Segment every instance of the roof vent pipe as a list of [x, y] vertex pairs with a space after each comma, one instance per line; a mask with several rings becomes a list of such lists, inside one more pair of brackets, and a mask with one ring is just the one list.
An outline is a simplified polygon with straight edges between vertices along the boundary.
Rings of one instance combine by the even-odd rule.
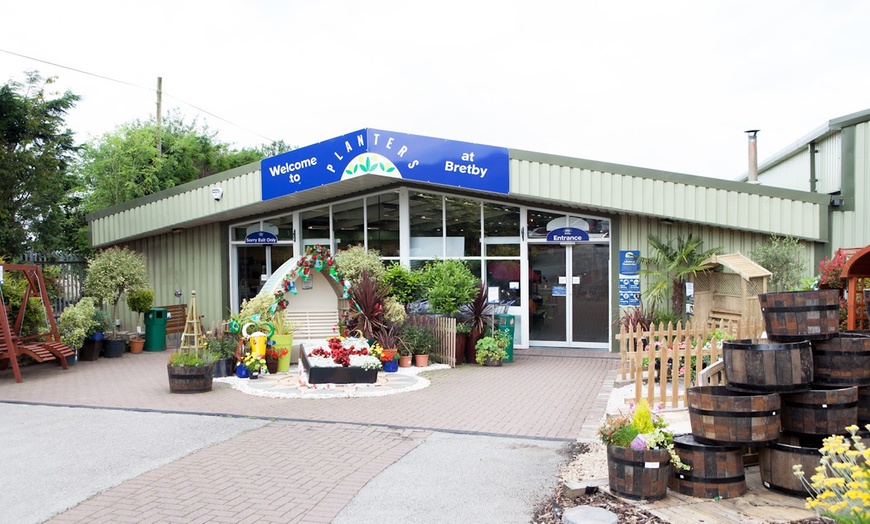
[[757, 148], [757, 134], [760, 130], [748, 130], [744, 132], [748, 134], [748, 183], [753, 184], [759, 184], [758, 177]]

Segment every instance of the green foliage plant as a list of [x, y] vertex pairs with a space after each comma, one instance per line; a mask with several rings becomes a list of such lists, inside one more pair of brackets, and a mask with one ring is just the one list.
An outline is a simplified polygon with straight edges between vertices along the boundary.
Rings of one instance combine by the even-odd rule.
[[[118, 318], [118, 305], [121, 298], [124, 293], [148, 287], [147, 271], [144, 255], [126, 248], [112, 247], [101, 252], [89, 261], [84, 286], [86, 294], [113, 305], [113, 314], [111, 318]], [[116, 336], [116, 328], [113, 327], [113, 336]]]
[[24, 307], [24, 317], [21, 328], [21, 334], [25, 336], [47, 332], [47, 316], [41, 298], [31, 296], [25, 304], [24, 299], [29, 283], [20, 271], [10, 271], [5, 273], [2, 289], [3, 296], [7, 303], [7, 312], [11, 325], [15, 322], [22, 307]]
[[57, 327], [62, 342], [70, 348], [75, 349], [82, 347], [84, 340], [94, 332], [98, 325], [95, 315], [97, 309], [95, 304], [95, 300], [91, 297], [83, 297], [78, 303], [65, 308], [59, 317]]
[[429, 307], [433, 312], [449, 316], [454, 316], [459, 313], [462, 307], [472, 301], [477, 293], [478, 279], [470, 270], [464, 261], [453, 259], [442, 259], [428, 264], [423, 273], [423, 282], [425, 289], [425, 297], [429, 303]]
[[351, 283], [351, 287], [359, 284], [363, 270], [368, 270], [369, 278], [379, 283], [383, 281], [386, 270], [381, 259], [380, 252], [376, 250], [366, 250], [364, 246], [359, 245], [355, 245], [336, 253], [333, 257], [339, 272], [343, 278]]
[[786, 291], [795, 289], [799, 285], [806, 262], [800, 241], [792, 237], [781, 237], [773, 234], [769, 239], [754, 248], [749, 255], [752, 260], [771, 272], [770, 285], [772, 291]]
[[390, 288], [390, 296], [395, 298], [398, 302], [404, 305], [410, 304], [422, 298], [422, 284], [421, 286], [422, 273], [418, 271], [414, 271], [396, 262], [392, 262], [386, 269], [384, 275], [384, 281]]
[[141, 315], [149, 311], [153, 306], [155, 294], [153, 290], [148, 288], [142, 288], [129, 291], [126, 296], [128, 308], [137, 313], [137, 327], [140, 326]]
[[433, 330], [424, 326], [407, 323], [402, 326], [400, 337], [403, 348], [409, 353], [417, 355], [431, 355], [435, 353], [438, 345], [438, 339]]
[[494, 331], [491, 335], [485, 336], [478, 340], [475, 347], [476, 355], [475, 359], [478, 364], [482, 365], [487, 362], [500, 361], [506, 358], [507, 354], [506, 350], [507, 344], [500, 332]]
[[213, 364], [215, 360], [215, 356], [209, 351], [200, 351], [181, 349], [169, 355], [169, 365], [176, 367], [192, 367], [207, 366]]
[[652, 284], [644, 291], [643, 297], [651, 302], [651, 307], [657, 311], [668, 307], [681, 319], [685, 295], [685, 284], [691, 276], [705, 268], [700, 264], [712, 255], [720, 252], [721, 248], [702, 250], [703, 240], [691, 233], [685, 238], [678, 236], [674, 246], [674, 238], [664, 241], [653, 235], [649, 235], [647, 239], [651, 252], [649, 256], [641, 257], [640, 261], [648, 267], [640, 272], [649, 277]]

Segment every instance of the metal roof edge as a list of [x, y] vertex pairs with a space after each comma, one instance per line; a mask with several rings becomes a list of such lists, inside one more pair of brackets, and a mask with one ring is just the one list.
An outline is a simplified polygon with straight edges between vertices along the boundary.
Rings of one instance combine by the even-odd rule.
[[[812, 142], [825, 138], [844, 128], [856, 125], [865, 122], [870, 121], [870, 108], [860, 111], [835, 118], [816, 128], [809, 133], [782, 149], [776, 152], [761, 163], [758, 168], [759, 173], [776, 165], [802, 152], [806, 146]], [[748, 179], [748, 173], [744, 173], [737, 179], [741, 181]]]
[[178, 195], [196, 189], [224, 181], [238, 176], [260, 170], [260, 162], [256, 161], [225, 171], [218, 173], [148, 195], [113, 206], [95, 211], [86, 215], [86, 221], [90, 222], [113, 214], [121, 212], [169, 197]]
[[523, 160], [553, 164], [608, 173], [621, 174], [682, 184], [700, 186], [723, 190], [747, 193], [827, 205], [830, 199], [829, 195], [761, 185], [754, 185], [743, 182], [666, 171], [578, 158], [514, 149], [509, 149], [510, 160]]

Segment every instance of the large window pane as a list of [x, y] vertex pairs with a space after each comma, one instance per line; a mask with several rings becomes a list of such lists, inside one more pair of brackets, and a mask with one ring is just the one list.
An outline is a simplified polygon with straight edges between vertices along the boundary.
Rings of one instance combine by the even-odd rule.
[[303, 247], [318, 244], [326, 246], [331, 246], [330, 240], [329, 221], [329, 208], [321, 208], [318, 209], [301, 212], [301, 222]]
[[444, 258], [443, 239], [443, 213], [442, 196], [416, 192], [411, 192], [409, 196], [410, 230], [411, 236], [410, 257]]
[[337, 204], [333, 206], [333, 223], [335, 244], [336, 252], [350, 247], [356, 245], [364, 245], [364, 220], [363, 199]]
[[399, 193], [390, 193], [366, 198], [367, 212], [367, 221], [368, 249], [380, 251], [382, 257], [399, 257]]
[[264, 224], [264, 230], [273, 232], [277, 237], [279, 241], [293, 241], [292, 215], [287, 215], [280, 217], [274, 217], [267, 220]]
[[520, 243], [520, 211], [519, 207], [493, 203], [484, 203], [484, 235], [490, 243], [492, 238], [496, 237], [504, 239], [506, 241]]
[[470, 200], [451, 196], [445, 198], [445, 203], [447, 230], [447, 257], [480, 256], [481, 206], [480, 201]]
[[253, 222], [253, 223], [232, 227], [232, 240], [235, 241], [243, 242], [248, 233], [259, 230], [259, 222]]

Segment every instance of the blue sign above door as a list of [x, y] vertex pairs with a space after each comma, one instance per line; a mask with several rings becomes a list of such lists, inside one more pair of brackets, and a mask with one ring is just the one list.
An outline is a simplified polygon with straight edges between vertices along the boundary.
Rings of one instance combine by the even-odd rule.
[[574, 227], [560, 227], [552, 230], [548, 232], [546, 240], [549, 242], [585, 242], [590, 240], [587, 232], [581, 229]]
[[266, 231], [256, 231], [249, 234], [245, 236], [245, 244], [276, 244], [278, 240], [276, 235]]
[[504, 194], [509, 193], [509, 151], [505, 148], [371, 129], [365, 129], [278, 155], [261, 161], [261, 185], [263, 201], [284, 196], [317, 187], [365, 175], [375, 175], [426, 182], [468, 189]]

